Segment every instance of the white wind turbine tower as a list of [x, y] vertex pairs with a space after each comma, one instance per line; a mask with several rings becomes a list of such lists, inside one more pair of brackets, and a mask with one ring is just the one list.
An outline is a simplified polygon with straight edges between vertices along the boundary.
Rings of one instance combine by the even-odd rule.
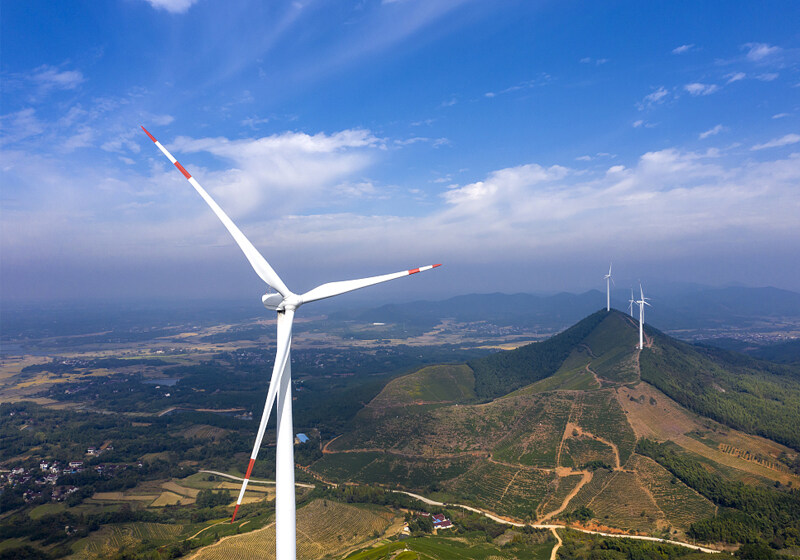
[[631, 296], [629, 302], [629, 313], [631, 317], [634, 317], [633, 312], [633, 304], [636, 303], [634, 294], [633, 289], [632, 287], [631, 289]]
[[611, 272], [611, 268], [613, 263], [610, 264], [610, 265], [608, 274], [604, 276], [605, 281], [606, 279], [607, 287], [607, 311], [610, 311], [610, 286], [613, 281], [613, 280]]
[[210, 207], [232, 236], [243, 252], [258, 276], [277, 293], [266, 293], [261, 300], [266, 308], [277, 312], [277, 351], [265, 405], [251, 456], [231, 521], [233, 522], [244, 495], [264, 434], [273, 405], [277, 398], [276, 502], [276, 557], [280, 560], [294, 560], [296, 556], [296, 515], [294, 469], [294, 441], [292, 414], [290, 351], [294, 313], [301, 305], [431, 269], [441, 265], [436, 264], [390, 274], [354, 280], [326, 283], [300, 295], [289, 290], [271, 266], [210, 196], [173, 156], [143, 127], [144, 131], [167, 158], [173, 163]]
[[644, 313], [644, 309], [645, 305], [651, 306], [647, 301], [648, 298], [643, 297], [643, 291], [640, 283], [640, 300], [636, 301], [639, 306], [639, 350], [643, 349], [643, 345], [644, 339], [643, 335]]

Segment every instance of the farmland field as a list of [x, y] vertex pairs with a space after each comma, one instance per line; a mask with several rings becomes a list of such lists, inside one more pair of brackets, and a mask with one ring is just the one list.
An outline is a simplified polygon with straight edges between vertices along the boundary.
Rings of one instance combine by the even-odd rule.
[[594, 511], [595, 515], [604, 524], [629, 530], [642, 531], [652, 530], [659, 520], [664, 520], [664, 515], [658, 507], [653, 499], [639, 483], [636, 473], [624, 471], [614, 471], [610, 476], [608, 482], [600, 493], [587, 503], [588, 507]]
[[694, 522], [713, 516], [716, 510], [714, 504], [688, 487], [682, 482], [653, 460], [639, 455], [634, 455], [633, 464], [643, 485], [653, 497], [657, 505], [664, 513], [668, 522], [674, 527], [684, 531]]
[[448, 493], [479, 507], [501, 514], [510, 515], [524, 519], [535, 519], [537, 506], [544, 498], [555, 474], [521, 467], [515, 467], [486, 461], [481, 463], [466, 473], [446, 485]]
[[93, 533], [87, 538], [79, 542], [76, 553], [71, 557], [75, 560], [100, 560], [111, 556], [123, 547], [131, 547], [144, 540], [165, 544], [174, 540], [183, 530], [182, 525], [138, 522], [106, 526]]
[[[317, 559], [340, 552], [385, 532], [395, 517], [393, 513], [383, 508], [357, 506], [324, 500], [316, 500], [297, 511], [297, 558], [302, 559]], [[227, 537], [215, 544], [202, 549], [191, 558], [198, 560], [249, 560], [253, 558], [274, 558], [275, 542], [275, 526], [272, 524], [264, 528], [246, 534]]]

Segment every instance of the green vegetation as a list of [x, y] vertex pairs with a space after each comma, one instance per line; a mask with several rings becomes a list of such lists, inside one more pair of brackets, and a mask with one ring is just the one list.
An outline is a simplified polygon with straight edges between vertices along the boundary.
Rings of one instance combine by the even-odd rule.
[[429, 366], [411, 374], [395, 379], [389, 383], [373, 401], [371, 406], [382, 407], [424, 403], [439, 403], [466, 402], [475, 399], [474, 386], [474, 377], [472, 371], [467, 365], [443, 365]]
[[683, 560], [728, 560], [733, 557], [725, 553], [719, 554], [713, 554], [698, 552], [688, 548], [664, 543], [621, 538], [610, 538], [566, 530], [560, 531], [563, 541], [563, 546], [558, 552], [558, 558], [573, 560], [670, 560], [679, 558]]
[[475, 375], [475, 393], [479, 399], [487, 400], [498, 397], [551, 375], [556, 372], [564, 361], [579, 343], [609, 315], [603, 310], [595, 313], [559, 334], [545, 341], [527, 345], [512, 351], [502, 352], [468, 362]]
[[724, 508], [717, 517], [694, 523], [689, 532], [692, 537], [705, 542], [723, 541], [730, 542], [748, 542], [759, 540], [773, 543], [776, 547], [793, 546], [800, 542], [800, 493], [796, 490], [782, 490], [750, 486], [738, 481], [728, 480], [708, 471], [704, 464], [689, 454], [678, 450], [670, 443], [660, 444], [644, 439], [639, 441], [636, 451], [656, 461], [685, 483], [716, 504]]
[[653, 329], [647, 330], [655, 339], [654, 348], [641, 351], [640, 360], [642, 379], [652, 384], [688, 409], [745, 432], [766, 437], [800, 450], [800, 431], [794, 423], [786, 422], [786, 418], [800, 418], [800, 367], [766, 362], [714, 348], [693, 346], [668, 337]]

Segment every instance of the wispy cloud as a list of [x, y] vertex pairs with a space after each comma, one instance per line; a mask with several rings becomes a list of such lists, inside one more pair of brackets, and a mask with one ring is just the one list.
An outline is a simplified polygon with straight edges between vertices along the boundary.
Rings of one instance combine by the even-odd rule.
[[744, 79], [747, 75], [743, 72], [735, 72], [737, 73], [732, 73], [725, 76], [727, 80], [726, 84], [730, 84]]
[[747, 59], [753, 61], [760, 61], [777, 54], [783, 50], [779, 47], [763, 43], [750, 42], [742, 45], [742, 49], [747, 51], [746, 56]]
[[704, 139], [714, 135], [716, 135], [726, 129], [720, 123], [712, 128], [703, 132], [699, 134], [698, 139]]
[[691, 83], [684, 86], [684, 90], [694, 96], [703, 96], [712, 94], [718, 90], [718, 86], [714, 84]]
[[779, 73], [764, 73], [756, 76], [757, 80], [768, 82], [773, 81], [779, 77]]
[[772, 119], [778, 119], [785, 118], [791, 116], [791, 114], [789, 113], [784, 113], [778, 113], [772, 116]]
[[397, 146], [406, 146], [415, 144], [420, 143], [430, 143], [432, 146], [437, 147], [451, 143], [447, 138], [439, 138], [417, 137], [411, 137], [404, 139], [396, 139], [393, 143]]
[[656, 90], [649, 94], [644, 97], [642, 101], [638, 105], [640, 110], [652, 105], [657, 104], [663, 103], [666, 99], [670, 92], [663, 86], [659, 86]]
[[583, 57], [579, 62], [583, 64], [593, 64], [596, 66], [600, 66], [609, 62], [609, 58], [604, 58], [594, 59], [590, 57]]
[[800, 142], [800, 135], [791, 133], [779, 138], [776, 138], [762, 144], [757, 144], [751, 147], [751, 150], [759, 150], [784, 146], [794, 144]]
[[682, 54], [688, 52], [693, 49], [695, 45], [693, 44], [685, 44], [674, 48], [671, 52], [674, 54]]
[[74, 70], [60, 70], [52, 66], [44, 65], [34, 70], [31, 79], [36, 84], [43, 90], [58, 89], [63, 89], [65, 90], [74, 89], [84, 81], [83, 75], [80, 71]]
[[191, 6], [197, 2], [197, 0], [144, 0], [154, 8], [167, 11], [168, 13], [178, 14], [187, 12]]
[[518, 84], [514, 85], [498, 91], [493, 91], [487, 92], [483, 95], [488, 98], [493, 98], [501, 95], [523, 90], [531, 89], [540, 86], [548, 84], [551, 80], [551, 75], [544, 73], [537, 78], [532, 80], [527, 80]]

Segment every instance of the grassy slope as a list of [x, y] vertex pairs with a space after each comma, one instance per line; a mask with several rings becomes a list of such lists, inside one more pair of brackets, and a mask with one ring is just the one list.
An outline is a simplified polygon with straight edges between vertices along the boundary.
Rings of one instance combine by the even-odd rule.
[[800, 431], [786, 418], [800, 418], [800, 367], [774, 364], [719, 349], [693, 346], [673, 339], [655, 330], [651, 330], [654, 340], [654, 347], [645, 349], [640, 356], [642, 379], [652, 384], [682, 405], [697, 413], [714, 419], [733, 428], [772, 439], [800, 451]]
[[436, 403], [465, 402], [475, 399], [474, 386], [474, 376], [472, 370], [465, 364], [457, 365], [441, 365], [429, 366], [410, 374], [391, 381], [371, 403], [371, 406], [382, 408], [417, 403], [431, 402]]
[[[339, 480], [376, 482], [418, 490], [450, 502], [468, 503], [522, 519], [533, 519], [537, 505], [543, 504], [539, 515], [552, 511], [564, 495], [556, 481], [560, 477], [577, 477], [576, 470], [594, 459], [616, 467], [616, 454], [623, 470], [598, 470], [565, 511], [588, 504], [596, 510], [603, 525], [642, 530], [671, 526], [683, 533], [689, 525], [713, 513], [713, 505], [655, 464], [634, 453], [636, 436], [619, 401], [638, 384], [637, 324], [622, 313], [600, 311], [550, 340], [469, 362], [475, 383], [475, 393], [469, 392], [469, 370], [458, 366], [429, 367], [392, 383], [358, 416], [354, 429], [335, 442], [334, 450], [373, 450], [327, 455], [314, 468]], [[713, 393], [724, 396], [736, 392], [732, 387], [777, 391], [796, 383], [791, 367], [772, 365], [715, 349], [699, 349], [652, 331], [656, 344], [640, 353], [643, 360], [660, 355], [661, 363], [648, 363], [648, 381], [669, 380], [673, 390], [691, 391], [700, 399], [711, 384], [729, 383], [732, 388]], [[791, 402], [782, 402], [772, 392], [773, 401], [759, 406], [785, 418]], [[499, 397], [482, 405], [469, 400], [504, 391]], [[633, 404], [661, 409], [664, 403], [652, 399]], [[577, 469], [557, 476], [549, 470], [558, 466]], [[756, 398], [755, 394], [744, 392], [735, 398]], [[671, 499], [676, 491], [681, 500]]]
[[574, 349], [608, 314], [603, 310], [593, 314], [561, 333], [545, 341], [524, 346], [513, 351], [499, 353], [468, 362], [475, 374], [475, 393], [479, 399], [489, 399], [498, 397], [551, 375], [556, 372]]

